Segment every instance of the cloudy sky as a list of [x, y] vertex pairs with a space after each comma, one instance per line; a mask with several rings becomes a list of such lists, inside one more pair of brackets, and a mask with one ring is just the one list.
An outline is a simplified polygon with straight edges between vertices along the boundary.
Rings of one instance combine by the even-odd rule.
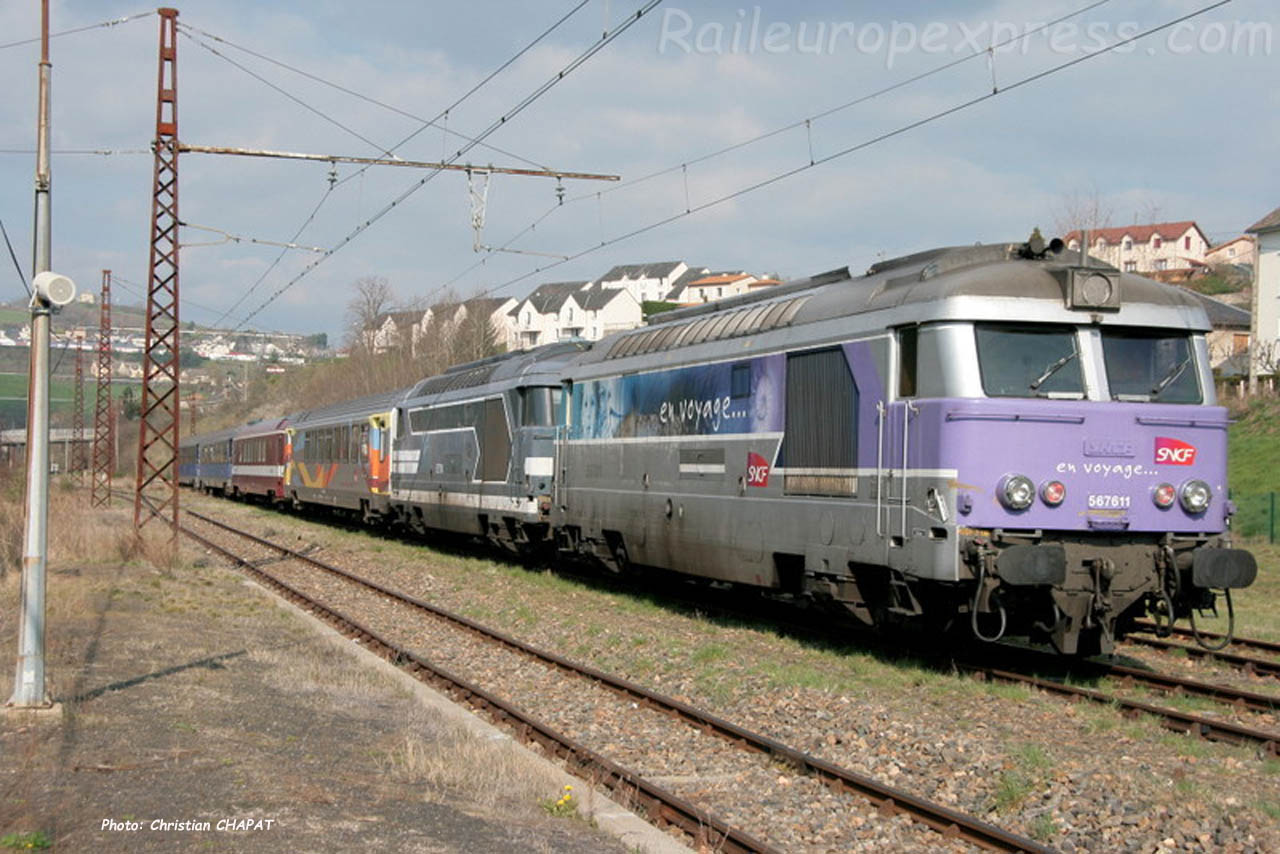
[[[496, 3], [199, 0], [179, 5], [179, 138], [191, 144], [424, 160], [448, 159], [565, 69], [572, 71], [458, 161], [617, 174], [621, 183], [566, 181], [561, 205], [553, 179], [496, 175], [489, 182], [482, 244], [524, 252], [475, 252], [467, 176], [402, 168], [338, 166], [332, 188], [329, 164], [184, 154], [181, 158], [182, 320], [250, 328], [339, 335], [354, 280], [382, 275], [404, 302], [489, 292], [521, 298], [540, 282], [597, 277], [614, 264], [681, 259], [702, 266], [799, 276], [942, 245], [1024, 238], [1034, 225], [1053, 232], [1067, 198], [1097, 195], [1116, 226], [1137, 221], [1195, 219], [1215, 242], [1230, 238], [1280, 204], [1276, 144], [1280, 136], [1280, 9], [1272, 0], [1238, 0], [1109, 53], [1099, 48], [1198, 10], [1213, 0], [1091, 0], [922, 3], [854, 2], [660, 3], [580, 66], [574, 63], [646, 4], [643, 0], [560, 0]], [[54, 269], [96, 291], [103, 267], [114, 270], [119, 302], [140, 302], [147, 271], [158, 17], [143, 17], [52, 39]], [[7, 0], [0, 9], [0, 215], [24, 269], [30, 265], [38, 43], [39, 0]], [[150, 11], [118, 0], [52, 0], [55, 34]], [[567, 20], [432, 127], [423, 126], [567, 14]], [[22, 296], [21, 281], [0, 253], [0, 300]], [[949, 63], [955, 66], [834, 112], [837, 108]], [[901, 129], [976, 99], [973, 105], [896, 135]], [[272, 242], [335, 250], [327, 255], [277, 248]], [[1018, 86], [1018, 82], [1080, 58], [1078, 63]], [[725, 154], [705, 156], [789, 127]]]

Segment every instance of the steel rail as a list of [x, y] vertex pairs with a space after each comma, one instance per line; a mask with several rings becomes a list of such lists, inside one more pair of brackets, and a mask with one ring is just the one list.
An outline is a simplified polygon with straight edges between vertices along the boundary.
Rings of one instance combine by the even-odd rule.
[[1005, 682], [1027, 684], [1049, 692], [1119, 707], [1125, 711], [1149, 714], [1158, 718], [1163, 726], [1177, 732], [1197, 735], [1207, 740], [1224, 742], [1238, 745], [1255, 744], [1270, 755], [1280, 755], [1280, 733], [1250, 728], [1227, 721], [1223, 721], [1183, 712], [1143, 701], [1125, 698], [1092, 689], [1069, 685], [1042, 678], [980, 665], [958, 664], [959, 669], [987, 678]]
[[[1232, 644], [1244, 648], [1280, 654], [1280, 642], [1271, 641], [1261, 639], [1232, 636]], [[1173, 625], [1170, 630], [1171, 634], [1178, 637], [1194, 640], [1196, 634], [1191, 629]], [[1158, 631], [1156, 624], [1145, 620], [1138, 620], [1135, 624], [1140, 630], [1154, 634]], [[1216, 640], [1221, 640], [1226, 636], [1220, 633], [1207, 631], [1199, 631], [1200, 636], [1207, 639]], [[1134, 637], [1130, 634], [1126, 639]]]
[[1115, 664], [1105, 665], [1105, 674], [1124, 682], [1138, 683], [1167, 692], [1193, 694], [1256, 711], [1273, 712], [1280, 708], [1280, 697], [1196, 680], [1184, 677]]
[[670, 697], [653, 692], [634, 683], [539, 649], [486, 627], [470, 619], [350, 573], [345, 570], [190, 510], [185, 510], [190, 516], [334, 574], [400, 602], [430, 613], [562, 670], [583, 676], [649, 707], [680, 717], [701, 730], [724, 738], [745, 749], [768, 754], [814, 776], [833, 789], [855, 793], [874, 804], [882, 814], [893, 815], [900, 811], [949, 838], [958, 838], [991, 850], [1031, 852], [1048, 852], [1052, 850], [1030, 839], [846, 769], [710, 714]]
[[534, 718], [504, 700], [383, 637], [344, 614], [320, 602], [265, 571], [250, 561], [180, 524], [179, 531], [227, 558], [288, 600], [317, 616], [398, 667], [407, 669], [416, 678], [509, 726], [523, 742], [536, 744], [563, 761], [574, 774], [604, 786], [623, 801], [638, 804], [651, 822], [676, 826], [703, 846], [718, 851], [780, 853], [779, 849], [727, 824], [721, 819], [637, 775]]
[[1126, 642], [1166, 651], [1182, 652], [1192, 657], [1209, 659], [1222, 662], [1255, 674], [1280, 678], [1280, 662], [1223, 651], [1206, 650], [1201, 647], [1182, 644], [1144, 635], [1130, 635], [1125, 638]]

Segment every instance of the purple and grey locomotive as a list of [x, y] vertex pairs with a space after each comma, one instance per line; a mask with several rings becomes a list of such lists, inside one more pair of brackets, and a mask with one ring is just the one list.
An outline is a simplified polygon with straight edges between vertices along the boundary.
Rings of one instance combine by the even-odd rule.
[[1188, 292], [1106, 267], [1085, 265], [1036, 239], [1033, 243], [940, 249], [875, 265], [861, 278], [842, 270], [750, 295], [662, 315], [652, 326], [609, 337], [564, 366], [568, 408], [557, 466], [555, 527], [560, 548], [590, 554], [617, 569], [652, 567], [833, 601], [870, 624], [966, 625], [980, 639], [1027, 635], [1074, 655], [1107, 650], [1144, 613], [1166, 621], [1215, 606], [1216, 592], [1250, 585], [1257, 570], [1252, 555], [1230, 546], [1226, 473], [1227, 415], [1216, 403], [1205, 335], [1210, 328], [1202, 304]]
[[[1227, 416], [1216, 404], [1205, 335], [1210, 327], [1200, 301], [1188, 292], [1105, 267], [1082, 264], [1036, 238], [1027, 243], [940, 249], [877, 264], [857, 278], [844, 269], [750, 294], [662, 314], [647, 327], [613, 334], [594, 345], [573, 341], [457, 367], [406, 390], [291, 417], [283, 423], [296, 446], [284, 476], [295, 504], [360, 508], [366, 521], [394, 521], [422, 534], [441, 529], [479, 536], [511, 551], [584, 555], [619, 571], [655, 568], [834, 604], [873, 626], [917, 626], [929, 633], [956, 626], [986, 640], [1019, 635], [1048, 642], [1065, 654], [1106, 651], [1145, 613], [1167, 622], [1215, 606], [1218, 593], [1249, 585], [1257, 572], [1253, 556], [1230, 545], [1226, 473]], [[181, 477], [194, 485], [226, 490], [233, 430], [184, 441]], [[385, 461], [389, 478], [332, 475], [365, 459]]]

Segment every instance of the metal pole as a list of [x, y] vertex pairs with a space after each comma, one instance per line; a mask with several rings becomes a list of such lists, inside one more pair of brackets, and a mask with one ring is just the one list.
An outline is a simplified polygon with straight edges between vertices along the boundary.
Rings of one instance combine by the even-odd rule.
[[[48, 430], [50, 306], [35, 292], [32, 303], [27, 431], [27, 472], [19, 647], [14, 689], [8, 705], [18, 707], [46, 707], [52, 704], [45, 687], [45, 610], [49, 467], [49, 434]], [[42, 38], [39, 73], [37, 160], [35, 182], [35, 222], [33, 244], [33, 275], [48, 271], [51, 267], [51, 244], [49, 130], [50, 65], [48, 48], [49, 28], [49, 0], [41, 0]]]

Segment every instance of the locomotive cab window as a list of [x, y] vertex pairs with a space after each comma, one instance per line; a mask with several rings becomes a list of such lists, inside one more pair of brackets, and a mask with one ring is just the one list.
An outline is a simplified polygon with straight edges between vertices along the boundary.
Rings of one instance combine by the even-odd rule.
[[991, 397], [1042, 397], [1076, 399], [1085, 397], [1084, 380], [1076, 333], [1073, 327], [1041, 325], [978, 324], [975, 328], [980, 372], [984, 393]]
[[1103, 356], [1110, 395], [1113, 400], [1189, 404], [1201, 404], [1203, 400], [1194, 353], [1189, 336], [1154, 330], [1126, 329], [1105, 329], [1102, 333]]

